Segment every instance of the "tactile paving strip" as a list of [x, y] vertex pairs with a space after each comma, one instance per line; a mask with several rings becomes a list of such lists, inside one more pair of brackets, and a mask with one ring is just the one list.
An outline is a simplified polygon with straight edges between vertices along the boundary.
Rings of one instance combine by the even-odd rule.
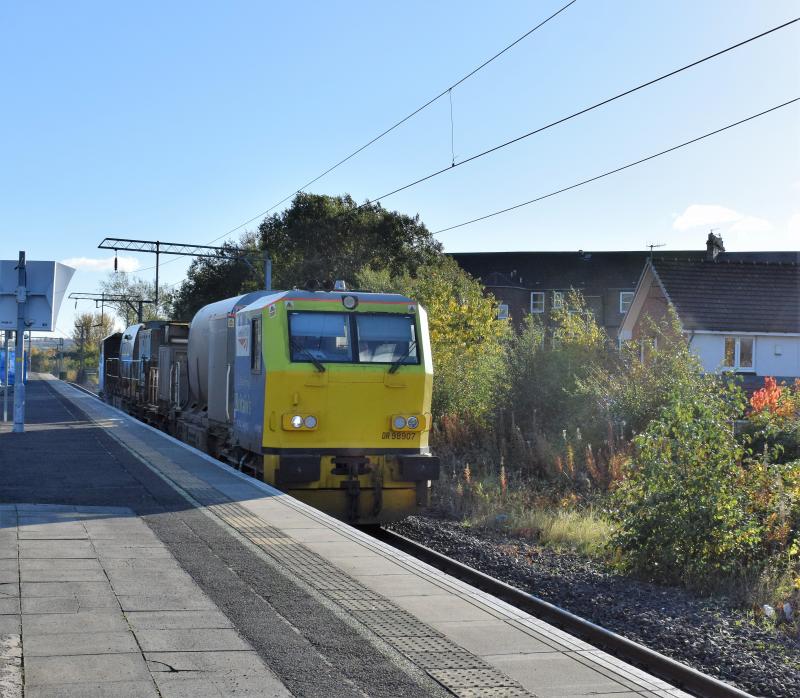
[[228, 498], [173, 462], [158, 458], [149, 462], [185, 491], [295, 576], [328, 598], [455, 695], [464, 698], [483, 696], [489, 698], [534, 696], [517, 682], [501, 673], [479, 657], [470, 653], [389, 600], [370, 590], [317, 554], [278, 529], [266, 523], [244, 507]]

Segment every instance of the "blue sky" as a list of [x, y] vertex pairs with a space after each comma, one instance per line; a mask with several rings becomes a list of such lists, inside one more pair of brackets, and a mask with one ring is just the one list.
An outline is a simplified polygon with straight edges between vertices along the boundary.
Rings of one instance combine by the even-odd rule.
[[[0, 135], [0, 257], [11, 258], [23, 247], [32, 259], [80, 260], [71, 290], [93, 291], [110, 261], [96, 245], [106, 236], [206, 243], [273, 204], [462, 76], [566, 2], [253, 2], [76, 2], [3, 3], [0, 7]], [[676, 249], [701, 247], [709, 227], [719, 228], [729, 249], [800, 249], [800, 107], [795, 105], [675, 154], [521, 210], [441, 235], [447, 250], [641, 249], [651, 241]], [[800, 15], [800, 1], [696, 1], [581, 0], [453, 92], [455, 155], [460, 159]], [[642, 157], [800, 95], [800, 23], [608, 106], [382, 201], [384, 206], [420, 216], [433, 231], [514, 204]], [[316, 184], [311, 191], [369, 199], [451, 163], [450, 107], [445, 98]], [[187, 265], [183, 259], [163, 266], [162, 279], [178, 283]], [[129, 268], [150, 267], [154, 259], [143, 255], [124, 262]], [[68, 330], [73, 306], [63, 309], [58, 326]]]

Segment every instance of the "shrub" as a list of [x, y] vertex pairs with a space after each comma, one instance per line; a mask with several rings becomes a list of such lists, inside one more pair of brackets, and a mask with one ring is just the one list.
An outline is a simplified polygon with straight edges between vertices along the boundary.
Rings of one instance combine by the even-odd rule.
[[634, 441], [636, 452], [615, 495], [612, 511], [619, 526], [610, 543], [622, 552], [621, 566], [666, 582], [684, 582], [696, 586], [708, 586], [719, 576], [728, 576], [757, 559], [762, 537], [761, 525], [743, 486], [747, 473], [742, 464], [745, 449], [735, 438], [732, 421], [743, 404], [739, 389], [730, 387], [717, 391], [706, 389], [690, 395], [671, 393], [663, 410]]

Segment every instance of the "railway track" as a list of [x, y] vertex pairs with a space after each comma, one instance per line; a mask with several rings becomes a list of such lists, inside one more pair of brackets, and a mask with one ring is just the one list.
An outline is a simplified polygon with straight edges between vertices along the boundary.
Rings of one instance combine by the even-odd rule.
[[596, 647], [645, 671], [685, 691], [701, 698], [753, 698], [750, 694], [743, 691], [577, 616], [540, 598], [527, 593], [422, 545], [413, 540], [384, 528], [374, 527], [365, 527], [365, 531], [382, 541], [417, 558], [446, 573], [472, 585], [532, 615], [590, 643]]

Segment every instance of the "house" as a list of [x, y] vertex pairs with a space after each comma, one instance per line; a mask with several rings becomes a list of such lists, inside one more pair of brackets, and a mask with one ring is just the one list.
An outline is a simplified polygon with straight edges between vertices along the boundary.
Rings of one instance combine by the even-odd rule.
[[746, 387], [761, 383], [764, 376], [788, 379], [800, 377], [800, 252], [770, 253], [725, 253], [720, 238], [710, 234], [706, 255], [701, 259], [655, 257], [646, 263], [618, 333], [620, 341], [636, 340], [647, 336], [648, 318], [659, 321], [670, 307], [674, 308], [691, 348], [700, 359], [705, 370], [711, 372], [726, 370], [744, 374]]
[[720, 262], [761, 263], [797, 263], [798, 252], [725, 252], [721, 238], [714, 236], [714, 244], [706, 243], [706, 249], [675, 251], [613, 251], [589, 252], [581, 250], [569, 252], [475, 252], [450, 254], [462, 268], [481, 281], [487, 290], [499, 300], [502, 314], [519, 326], [529, 312], [546, 320], [550, 310], [560, 304], [571, 288], [581, 292], [596, 320], [612, 338], [618, 336], [623, 319], [632, 301], [645, 264], [651, 259], [693, 260], [700, 263], [711, 254]]
[[[504, 316], [510, 317], [519, 326], [527, 314], [540, 315], [545, 321], [550, 310], [562, 303], [570, 289], [580, 291], [596, 320], [612, 338], [616, 336], [623, 318], [633, 297], [637, 282], [650, 253], [646, 251], [618, 251], [588, 252], [581, 250], [574, 252], [488, 252], [454, 253], [450, 254], [464, 270], [480, 280], [487, 290], [499, 300]], [[702, 251], [680, 251], [671, 255], [702, 258]]]

